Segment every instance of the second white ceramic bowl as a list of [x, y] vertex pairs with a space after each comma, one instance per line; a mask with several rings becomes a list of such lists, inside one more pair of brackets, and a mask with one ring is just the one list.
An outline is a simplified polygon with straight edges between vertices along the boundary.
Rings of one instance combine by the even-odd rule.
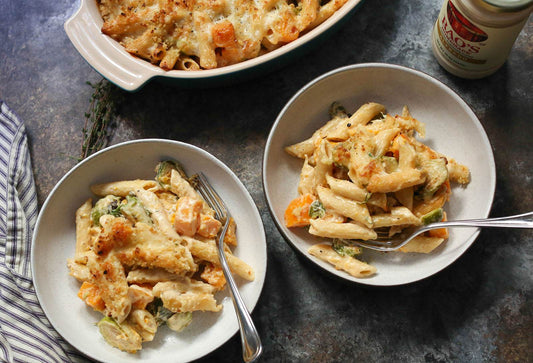
[[135, 362], [185, 362], [200, 358], [222, 345], [238, 331], [237, 319], [228, 291], [217, 293], [217, 301], [224, 306], [220, 313], [194, 312], [193, 323], [184, 331], [178, 334], [162, 326], [153, 341], [143, 344], [143, 349], [135, 354], [123, 352], [106, 343], [95, 325], [103, 316], [87, 306], [76, 295], [81, 284], [70, 275], [65, 262], [74, 255], [76, 237], [75, 230], [75, 211], [88, 197], [94, 197], [90, 191], [91, 184], [123, 180], [144, 179], [154, 179], [155, 167], [159, 161], [170, 159], [180, 161], [188, 174], [203, 172], [226, 203], [237, 224], [237, 237], [240, 243], [233, 252], [254, 268], [255, 281], [247, 282], [237, 278], [240, 292], [248, 308], [252, 310], [258, 301], [264, 282], [266, 271], [266, 241], [261, 217], [250, 195], [234, 173], [220, 161], [210, 154], [192, 145], [170, 140], [146, 139], [127, 142], [104, 149], [79, 163], [58, 182], [46, 200], [40, 212], [32, 240], [31, 261], [35, 288], [42, 308], [55, 329], [72, 345], [86, 355], [99, 361], [116, 363]]
[[337, 101], [344, 105], [349, 112], [353, 112], [364, 103], [372, 101], [384, 104], [390, 114], [400, 114], [403, 106], [407, 104], [413, 116], [426, 125], [426, 138], [421, 141], [438, 151], [469, 167], [471, 171], [471, 182], [465, 187], [453, 187], [453, 194], [446, 208], [449, 220], [487, 217], [491, 208], [496, 182], [493, 153], [487, 136], [481, 124], [469, 106], [454, 92], [444, 84], [422, 72], [396, 65], [375, 63], [353, 65], [334, 70], [312, 81], [301, 89], [284, 107], [274, 124], [268, 138], [263, 159], [263, 180], [266, 198], [273, 218], [284, 237], [295, 249], [319, 267], [343, 279], [363, 284], [383, 286], [400, 285], [416, 281], [431, 276], [452, 263], [473, 243], [479, 232], [476, 228], [450, 229], [450, 238], [444, 245], [429, 255], [419, 254], [381, 253], [367, 250], [364, 256], [366, 260], [377, 267], [377, 275], [363, 279], [355, 278], [325, 262], [309, 255], [307, 251], [310, 246], [323, 240], [309, 234], [305, 228], [287, 228], [284, 223], [284, 211], [291, 200], [297, 196], [297, 186], [303, 161], [284, 153], [284, 147], [306, 139], [317, 129], [328, 121], [328, 108], [332, 102]]

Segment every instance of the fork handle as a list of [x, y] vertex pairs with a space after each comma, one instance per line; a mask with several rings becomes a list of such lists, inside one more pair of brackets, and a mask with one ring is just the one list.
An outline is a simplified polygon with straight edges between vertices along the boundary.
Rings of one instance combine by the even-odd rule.
[[227, 230], [228, 223], [226, 223], [220, 236], [220, 240], [218, 246], [219, 255], [224, 275], [229, 286], [231, 296], [237, 316], [240, 332], [243, 354], [243, 358], [245, 362], [251, 362], [258, 358], [262, 351], [262, 344], [256, 328], [238, 290], [237, 286], [231, 272], [225, 256], [223, 240]]
[[512, 228], [533, 228], [533, 212], [529, 212], [527, 213], [504, 217], [477, 219], [450, 221], [433, 223], [425, 227], [426, 230], [447, 227], [489, 227]]

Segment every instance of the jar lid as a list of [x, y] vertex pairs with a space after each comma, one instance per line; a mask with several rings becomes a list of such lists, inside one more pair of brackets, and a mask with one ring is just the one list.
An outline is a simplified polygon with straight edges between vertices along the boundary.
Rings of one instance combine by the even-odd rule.
[[496, 7], [500, 11], [504, 12], [513, 11], [518, 11], [526, 8], [533, 5], [533, 0], [481, 0], [489, 5]]

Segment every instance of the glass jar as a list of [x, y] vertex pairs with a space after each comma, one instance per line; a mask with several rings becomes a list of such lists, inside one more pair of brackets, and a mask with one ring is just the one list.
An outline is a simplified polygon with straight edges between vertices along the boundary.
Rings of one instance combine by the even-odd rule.
[[533, 9], [533, 0], [445, 0], [432, 32], [432, 45], [433, 51], [440, 65], [451, 73], [460, 77], [473, 79], [488, 76], [500, 68], [505, 62], [517, 37]]

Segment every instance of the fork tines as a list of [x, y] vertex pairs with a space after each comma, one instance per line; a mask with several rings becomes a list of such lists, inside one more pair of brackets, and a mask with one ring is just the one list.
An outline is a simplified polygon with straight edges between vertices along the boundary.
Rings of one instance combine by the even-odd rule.
[[215, 190], [210, 184], [207, 179], [203, 173], [199, 173], [194, 176], [196, 182], [196, 186], [198, 191], [202, 197], [209, 205], [215, 212], [217, 218], [223, 222], [227, 218], [228, 212], [225, 204], [222, 199]]

